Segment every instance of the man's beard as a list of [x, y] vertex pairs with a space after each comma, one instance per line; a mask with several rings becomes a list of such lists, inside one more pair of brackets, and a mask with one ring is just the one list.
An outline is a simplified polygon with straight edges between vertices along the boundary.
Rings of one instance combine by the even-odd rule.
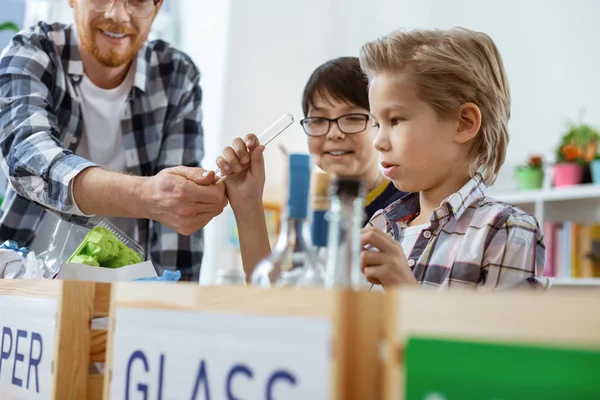
[[[133, 60], [145, 41], [145, 37], [141, 35], [133, 27], [125, 27], [106, 20], [90, 25], [84, 25], [79, 18], [76, 17], [76, 23], [80, 41], [84, 51], [93, 57], [100, 63], [105, 66], [115, 68], [126, 64]], [[129, 44], [126, 51], [120, 51], [123, 46], [115, 46], [106, 51], [100, 49], [96, 42], [96, 35], [104, 35], [100, 31], [100, 29], [113, 33], [128, 35]]]

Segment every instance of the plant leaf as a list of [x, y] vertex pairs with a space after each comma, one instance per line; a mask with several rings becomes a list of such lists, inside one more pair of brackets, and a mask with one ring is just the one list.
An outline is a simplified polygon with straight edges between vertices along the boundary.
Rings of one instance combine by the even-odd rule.
[[10, 30], [15, 32], [19, 32], [20, 29], [19, 28], [15, 23], [11, 22], [5, 22], [1, 24], [0, 25], [0, 31], [6, 30]]

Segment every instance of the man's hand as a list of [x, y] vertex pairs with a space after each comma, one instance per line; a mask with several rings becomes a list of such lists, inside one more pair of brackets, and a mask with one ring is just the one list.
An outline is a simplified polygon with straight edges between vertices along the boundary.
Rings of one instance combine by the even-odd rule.
[[77, 175], [73, 185], [73, 193], [76, 204], [84, 214], [134, 218], [143, 218], [155, 220], [183, 235], [190, 235], [202, 228], [213, 218], [221, 213], [227, 204], [223, 184], [213, 185], [215, 173], [204, 169], [179, 166], [165, 169], [151, 177], [140, 177], [109, 171], [99, 167], [88, 168]]
[[384, 232], [375, 228], [370, 227], [363, 229], [362, 235], [362, 246], [369, 248], [374, 247], [375, 249], [367, 250], [363, 250], [361, 254], [361, 268], [366, 279], [370, 282], [376, 284], [380, 284], [386, 287], [402, 284], [417, 284], [417, 281], [413, 274], [411, 269], [408, 264], [404, 253], [400, 244]]
[[164, 169], [156, 175], [145, 180], [140, 186], [140, 194], [143, 206], [145, 210], [146, 218], [155, 220], [183, 235], [191, 235], [205, 226], [213, 218], [221, 213], [227, 204], [227, 200], [224, 192], [225, 188], [223, 184], [216, 185], [212, 184], [215, 177], [214, 172], [205, 170], [201, 168], [192, 168], [183, 166]]

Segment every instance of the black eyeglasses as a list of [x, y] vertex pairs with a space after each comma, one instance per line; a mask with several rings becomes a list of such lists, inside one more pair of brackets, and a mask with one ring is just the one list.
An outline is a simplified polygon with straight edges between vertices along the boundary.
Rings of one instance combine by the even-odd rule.
[[[154, 11], [160, 0], [124, 0], [125, 7], [127, 12], [133, 17], [140, 18], [147, 18], [151, 16]], [[112, 9], [112, 8], [117, 0], [91, 0], [95, 7], [95, 11], [100, 12], [106, 12]]]
[[301, 120], [300, 123], [308, 136], [317, 137], [327, 135], [331, 127], [331, 123], [335, 122], [342, 133], [347, 134], [355, 134], [360, 133], [366, 130], [369, 118], [368, 114], [346, 114], [334, 119], [331, 119], [323, 117], [311, 117]]

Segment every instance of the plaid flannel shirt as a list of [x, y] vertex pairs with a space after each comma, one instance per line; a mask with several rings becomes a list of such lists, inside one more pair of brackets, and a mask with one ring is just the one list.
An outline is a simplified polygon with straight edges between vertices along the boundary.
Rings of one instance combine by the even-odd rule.
[[[406, 256], [413, 273], [422, 286], [441, 288], [474, 287], [491, 289], [524, 286], [547, 288], [549, 283], [542, 275], [545, 264], [545, 248], [542, 231], [536, 219], [517, 207], [500, 202], [485, 196], [484, 191], [486, 186], [481, 175], [477, 173], [461, 190], [445, 199], [431, 216], [427, 227], [422, 230], [410, 252]], [[397, 241], [402, 242], [402, 232], [419, 213], [419, 193], [411, 193], [374, 215], [370, 225], [383, 227]]]
[[[2, 207], [0, 222], [0, 240], [13, 239], [23, 247], [30, 243], [45, 212], [54, 211], [64, 219], [75, 221], [85, 219], [74, 203], [72, 192], [73, 181], [78, 172], [95, 165], [75, 154], [83, 132], [79, 85], [84, 73], [75, 30], [71, 25], [40, 23], [27, 31], [17, 34], [0, 57], [0, 163], [11, 184]], [[190, 58], [161, 41], [146, 42], [137, 55], [134, 84], [128, 98], [129, 106], [121, 123], [126, 156], [126, 173], [143, 176], [152, 176], [165, 168], [180, 165], [198, 167], [204, 155], [201, 104], [200, 74]], [[134, 238], [144, 246], [148, 258], [152, 260], [159, 273], [164, 269], [180, 269], [183, 279], [198, 280], [203, 251], [202, 231], [186, 238], [155, 221], [137, 220], [139, 237]]]

